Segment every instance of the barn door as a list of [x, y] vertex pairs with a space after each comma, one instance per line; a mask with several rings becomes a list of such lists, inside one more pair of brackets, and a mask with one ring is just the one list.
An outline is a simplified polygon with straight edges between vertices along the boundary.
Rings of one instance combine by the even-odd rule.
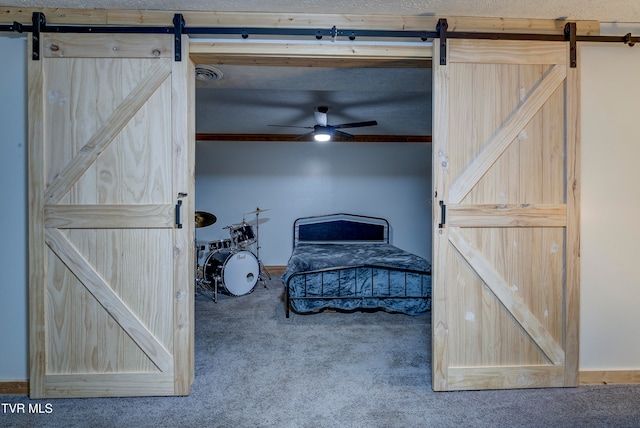
[[[29, 60], [29, 64], [30, 308], [30, 393], [32, 397], [72, 397], [188, 394], [193, 378], [193, 178], [194, 153], [192, 63], [174, 61], [172, 36], [58, 34], [41, 36], [40, 60]], [[185, 39], [182, 50], [189, 49]]]
[[[579, 283], [578, 178], [578, 78], [576, 69], [568, 68], [568, 44], [557, 42], [465, 40], [449, 39], [447, 65], [434, 64], [434, 124], [433, 169], [434, 173], [433, 324], [433, 390], [452, 390], [576, 386], [578, 379], [578, 287]], [[438, 45], [433, 59], [439, 59]]]

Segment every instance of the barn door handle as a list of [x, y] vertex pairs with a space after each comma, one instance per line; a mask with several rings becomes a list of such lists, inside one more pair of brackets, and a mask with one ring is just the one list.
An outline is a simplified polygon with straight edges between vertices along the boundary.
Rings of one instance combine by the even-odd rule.
[[187, 193], [183, 192], [179, 192], [178, 194], [178, 198], [177, 202], [175, 206], [175, 224], [177, 228], [181, 229], [183, 226], [181, 220], [181, 212], [182, 200], [180, 199], [187, 197], [188, 195]]
[[442, 200], [438, 202], [439, 203], [441, 211], [440, 221], [439, 226], [439, 228], [443, 229], [446, 223], [446, 206]]
[[175, 206], [175, 223], [177, 228], [181, 229], [183, 225], [182, 226], [181, 219], [181, 212], [182, 200], [178, 200]]

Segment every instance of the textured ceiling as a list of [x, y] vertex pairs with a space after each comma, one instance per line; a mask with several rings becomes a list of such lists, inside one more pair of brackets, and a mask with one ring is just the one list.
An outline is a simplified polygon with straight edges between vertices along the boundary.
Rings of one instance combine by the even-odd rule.
[[314, 109], [320, 106], [329, 106], [328, 123], [332, 125], [373, 120], [378, 121], [378, 126], [344, 130], [355, 135], [431, 135], [431, 68], [401, 68], [395, 69], [367, 68], [361, 69], [343, 68], [240, 66], [216, 65], [224, 73], [220, 80], [206, 84], [199, 84], [196, 96], [196, 128], [199, 133], [302, 134], [311, 130], [268, 126], [276, 125], [315, 126]]
[[[271, 127], [269, 125], [313, 126], [315, 122], [313, 110], [321, 105], [329, 107], [328, 119], [330, 124], [371, 120], [378, 120], [379, 126], [354, 129], [352, 133], [358, 135], [374, 134], [389, 135], [431, 135], [431, 69], [340, 69], [218, 65], [223, 74], [221, 80], [205, 84], [199, 82], [196, 97], [196, 128], [199, 133], [237, 133], [257, 134], [280, 133], [305, 133], [305, 129]], [[595, 20], [602, 22], [640, 22], [640, 0], [339, 0], [184, 0], [0, 0], [2, 6], [61, 8], [81, 8], [192, 11], [302, 13], [320, 14], [464, 16], [545, 19]]]

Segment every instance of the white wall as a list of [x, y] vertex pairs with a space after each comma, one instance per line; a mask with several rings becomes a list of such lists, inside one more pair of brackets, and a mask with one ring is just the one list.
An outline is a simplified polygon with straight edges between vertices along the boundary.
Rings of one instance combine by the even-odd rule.
[[2, 230], [0, 237], [0, 289], [2, 293], [0, 300], [0, 381], [22, 381], [28, 379], [27, 308], [27, 242], [26, 139], [26, 39], [0, 37], [0, 101], [0, 179], [2, 194], [2, 207], [0, 211], [0, 223]]
[[[345, 212], [386, 218], [390, 223], [392, 244], [431, 260], [431, 145], [424, 143], [347, 143], [333, 142], [326, 144], [308, 142], [276, 143], [198, 142], [196, 153], [196, 209], [213, 213], [218, 219], [214, 225], [197, 229], [197, 239], [202, 240], [215, 240], [229, 238], [228, 225], [241, 222], [244, 214], [259, 208], [271, 210], [260, 215], [260, 257], [265, 265], [286, 265], [291, 254], [293, 221], [299, 217]], [[255, 220], [255, 215], [246, 215], [245, 220]]]
[[[582, 89], [582, 185], [581, 222], [581, 289], [580, 370], [640, 370], [640, 335], [637, 330], [640, 325], [640, 170], [640, 73], [640, 46], [630, 47], [620, 44], [581, 47], [580, 54]], [[629, 30], [636, 36], [640, 31], [640, 25], [625, 30], [613, 25], [607, 28], [603, 26], [603, 33], [625, 34]]]

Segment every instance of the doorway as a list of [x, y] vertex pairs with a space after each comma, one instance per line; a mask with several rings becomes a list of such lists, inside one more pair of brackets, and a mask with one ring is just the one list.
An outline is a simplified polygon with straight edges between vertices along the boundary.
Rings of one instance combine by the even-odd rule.
[[[260, 215], [260, 255], [274, 279], [279, 279], [291, 254], [293, 220], [299, 217], [337, 212], [349, 212], [390, 218], [393, 243], [430, 259], [431, 241], [431, 144], [427, 142], [388, 142], [383, 140], [366, 142], [334, 141], [323, 144], [305, 140], [291, 140], [288, 135], [309, 131], [303, 128], [284, 129], [286, 141], [255, 141], [272, 124], [302, 126], [314, 125], [313, 109], [318, 105], [329, 105], [329, 123], [339, 123], [373, 119], [381, 123], [389, 120], [398, 125], [406, 123], [401, 116], [413, 114], [423, 121], [421, 131], [402, 125], [394, 134], [430, 136], [430, 69], [397, 68], [404, 77], [413, 75], [417, 82], [411, 88], [391, 69], [265, 66], [227, 66], [215, 63], [223, 78], [203, 90], [209, 92], [204, 100], [197, 95], [196, 129], [199, 135], [208, 134], [196, 143], [196, 210], [212, 212], [218, 219], [213, 225], [196, 229], [197, 240], [216, 241], [229, 238], [229, 226], [246, 220], [255, 226], [252, 210], [258, 208], [270, 210]], [[282, 286], [273, 281], [266, 290], [259, 283], [253, 292], [239, 296], [220, 296], [217, 305], [206, 299], [206, 293], [196, 297], [196, 325], [207, 325], [202, 331], [196, 330], [196, 357], [219, 363], [201, 376], [207, 380], [216, 369], [221, 372], [215, 379], [231, 394], [244, 394], [250, 403], [259, 402], [261, 394], [279, 403], [286, 390], [301, 390], [294, 400], [304, 400], [310, 407], [319, 403], [308, 396], [330, 394], [317, 381], [332, 382], [334, 388], [347, 391], [360, 373], [381, 373], [392, 382], [410, 377], [418, 388], [429, 391], [430, 335], [429, 314], [415, 317], [398, 314], [359, 312], [335, 315], [330, 312], [285, 318]], [[242, 93], [225, 86], [224, 79], [234, 79], [233, 73], [241, 73], [249, 83]], [[391, 105], [398, 96], [408, 98], [409, 107], [404, 109], [368, 105], [371, 100]], [[368, 94], [381, 86], [400, 83], [404, 89], [390, 97], [387, 93]], [[380, 134], [378, 127], [353, 131], [360, 136]], [[371, 390], [364, 389], [349, 401], [371, 398]], [[283, 116], [261, 117], [270, 109], [283, 110]], [[251, 377], [241, 386], [238, 381], [246, 370], [251, 370]], [[292, 406], [292, 401], [284, 398], [281, 405], [284, 412]], [[251, 73], [258, 73], [267, 83], [247, 77]], [[375, 74], [382, 75], [382, 80], [362, 79]], [[276, 364], [283, 353], [287, 355], [285, 364]], [[374, 391], [388, 390], [375, 383], [371, 387]], [[353, 331], [367, 332], [355, 339]], [[383, 336], [381, 331], [402, 333]], [[234, 118], [241, 118], [240, 124], [232, 124]], [[237, 140], [227, 141], [231, 133]]]
[[[392, 226], [392, 238], [395, 244], [430, 260], [431, 244], [431, 152], [429, 143], [431, 130], [431, 73], [428, 67], [397, 68], [303, 67], [216, 64], [218, 80], [196, 84], [196, 128], [199, 139], [196, 144], [196, 210], [210, 212], [218, 218], [215, 224], [196, 230], [197, 240], [217, 241], [229, 238], [230, 225], [256, 220], [254, 211], [258, 208], [271, 210], [260, 216], [260, 244], [264, 265], [280, 267], [286, 265], [291, 252], [293, 220], [304, 216], [346, 212], [387, 218]], [[315, 124], [314, 110], [319, 106], [328, 106], [328, 123], [335, 124], [375, 119], [379, 125], [350, 130], [359, 141], [341, 140], [322, 143], [297, 138]], [[411, 142], [399, 142], [399, 137], [415, 137]]]

